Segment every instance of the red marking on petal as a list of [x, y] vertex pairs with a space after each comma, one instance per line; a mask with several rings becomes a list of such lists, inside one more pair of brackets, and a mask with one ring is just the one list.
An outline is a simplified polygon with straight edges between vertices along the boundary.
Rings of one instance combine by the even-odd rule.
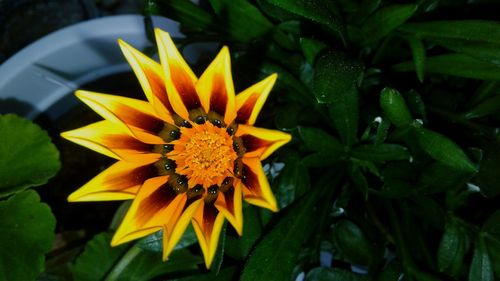
[[237, 113], [236, 122], [240, 124], [246, 124], [250, 118], [251, 115], [259, 96], [259, 94], [257, 93], [253, 93], [240, 108]]
[[228, 100], [228, 98], [225, 84], [224, 77], [220, 74], [214, 76], [213, 80], [211, 96], [210, 101], [210, 110], [216, 112], [222, 116], [224, 116], [225, 115], [226, 107]]
[[212, 232], [215, 220], [219, 212], [215, 206], [214, 205], [214, 204], [209, 203], [204, 205], [203, 218], [203, 227], [205, 234], [208, 234], [208, 237]]
[[157, 133], [162, 129], [164, 125], [163, 121], [152, 116], [139, 111], [125, 105], [119, 105], [114, 112], [121, 119], [128, 125], [131, 125], [145, 130], [151, 132]]
[[260, 186], [258, 178], [258, 175], [253, 172], [248, 166], [244, 164], [243, 166], [243, 170], [242, 175], [243, 175], [242, 182], [250, 191], [256, 194], [261, 194]]
[[157, 189], [147, 197], [143, 199], [138, 208], [137, 217], [137, 222], [141, 225], [145, 224], [150, 219], [158, 212], [162, 209], [166, 207], [174, 200], [177, 195], [171, 186], [167, 183], [166, 183]]
[[234, 214], [234, 187], [230, 187], [227, 191], [222, 194], [224, 194], [224, 198], [226, 203], [226, 207], [228, 211], [232, 214]]
[[132, 170], [125, 174], [121, 173], [111, 174], [104, 178], [102, 184], [104, 186], [109, 190], [121, 190], [138, 185], [140, 185], [149, 178], [157, 176], [157, 172], [156, 168], [152, 165], [147, 165], [139, 167]]
[[181, 68], [175, 67], [171, 67], [171, 74], [172, 80], [182, 100], [188, 111], [197, 108], [201, 106], [201, 103], [199, 99], [198, 95], [190, 78]]
[[144, 143], [130, 136], [126, 135], [108, 135], [102, 140], [102, 144], [105, 146], [115, 149], [130, 149], [148, 152], [146, 151], [151, 151], [153, 147], [153, 145]]
[[243, 142], [244, 147], [246, 148], [246, 152], [249, 152], [257, 150], [260, 148], [269, 146], [274, 142], [267, 141], [256, 137], [251, 135], [242, 135], [241, 138]]
[[172, 107], [168, 99], [168, 97], [165, 84], [162, 78], [158, 76], [152, 71], [147, 71], [146, 69], [146, 76], [151, 87], [153, 93], [162, 103], [169, 112], [172, 113], [174, 112]]

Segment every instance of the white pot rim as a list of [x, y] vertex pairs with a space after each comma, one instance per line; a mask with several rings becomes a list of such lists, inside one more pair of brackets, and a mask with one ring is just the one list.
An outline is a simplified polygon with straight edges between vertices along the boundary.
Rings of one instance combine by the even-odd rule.
[[[11, 57], [0, 66], [0, 101], [13, 99], [25, 105], [18, 108], [7, 108], [9, 112], [16, 113], [33, 119], [68, 94], [73, 92], [84, 84], [112, 74], [129, 71], [130, 67], [122, 55], [116, 40], [122, 39], [141, 51], [151, 45], [145, 34], [144, 19], [143, 15], [121, 15], [99, 18], [82, 22], [66, 27], [50, 34], [32, 43]], [[183, 37], [177, 22], [161, 17], [153, 17], [153, 25], [170, 33], [172, 37]]]

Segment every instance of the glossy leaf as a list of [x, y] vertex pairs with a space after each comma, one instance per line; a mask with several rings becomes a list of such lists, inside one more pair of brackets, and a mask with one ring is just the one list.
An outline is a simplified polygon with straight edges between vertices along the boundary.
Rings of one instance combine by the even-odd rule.
[[347, 220], [341, 220], [333, 226], [333, 238], [341, 254], [345, 256], [352, 263], [364, 265], [369, 265], [373, 263], [379, 255], [376, 248], [372, 242], [368, 240], [366, 236], [358, 226], [352, 222]]
[[343, 32], [344, 26], [342, 22], [335, 12], [334, 6], [326, 0], [264, 0], [267, 2], [280, 8], [284, 10], [302, 17], [312, 21], [323, 25], [329, 29], [336, 32]]
[[399, 28], [399, 31], [411, 33], [417, 36], [427, 38], [440, 38], [457, 39], [488, 42], [500, 44], [500, 23], [491, 21], [475, 20], [449, 20], [445, 21], [431, 21], [419, 23], [407, 23]]
[[56, 174], [60, 167], [59, 156], [59, 152], [52, 143], [47, 133], [38, 126], [27, 120], [12, 114], [0, 115], [0, 134], [1, 138], [0, 145], [0, 197], [15, 193], [23, 190], [29, 187], [45, 184], [49, 179]]
[[491, 261], [485, 244], [484, 237], [480, 236], [478, 238], [474, 252], [474, 253], [470, 267], [469, 276], [468, 281], [494, 281], [493, 271]]
[[332, 280], [339, 281], [366, 281], [368, 280], [365, 276], [347, 271], [342, 269], [334, 268], [319, 267], [315, 268], [308, 272], [305, 278], [305, 281], [328, 281]]
[[426, 51], [424, 46], [421, 40], [415, 37], [408, 37], [407, 40], [411, 49], [414, 63], [415, 67], [415, 71], [420, 82], [423, 82], [424, 79], [425, 69]]
[[363, 69], [362, 65], [357, 61], [340, 52], [330, 52], [320, 56], [317, 60], [315, 67], [315, 73], [313, 83], [316, 98], [320, 104], [321, 103], [334, 104], [340, 102], [343, 95], [352, 94], [353, 90], [356, 86]]
[[401, 160], [406, 160], [410, 159], [410, 155], [407, 148], [403, 146], [395, 144], [391, 144], [385, 143], [386, 144], [372, 145], [361, 145], [355, 148], [351, 151], [351, 155], [357, 158], [374, 162], [381, 162]]
[[40, 198], [35, 191], [29, 190], [13, 195], [4, 201], [0, 201], [0, 275], [2, 280], [17, 281], [35, 280], [38, 275], [44, 270], [45, 255], [52, 247], [55, 236], [54, 233], [56, 221], [48, 205], [40, 202]]
[[328, 48], [326, 44], [320, 41], [315, 40], [306, 38], [301, 38], [300, 40], [300, 44], [305, 57], [307, 62], [311, 65], [314, 65], [315, 61], [316, 58], [319, 53], [326, 48]]
[[387, 35], [405, 22], [413, 15], [417, 8], [417, 5], [408, 4], [406, 5], [401, 5], [395, 4], [380, 9], [370, 16], [364, 23], [362, 27], [366, 42], [368, 43], [376, 41], [382, 38]]
[[498, 96], [495, 96], [485, 100], [472, 108], [465, 113], [464, 116], [469, 119], [478, 118], [482, 117], [496, 113], [500, 111], [500, 95], [496, 95]]
[[[500, 66], [479, 60], [469, 56], [460, 54], [447, 54], [443, 55], [439, 55], [426, 58], [426, 72], [428, 73], [449, 75], [467, 78], [489, 80], [500, 81]], [[413, 62], [404, 62], [394, 66], [395, 71], [411, 71], [415, 70]]]
[[345, 148], [335, 137], [320, 129], [312, 127], [306, 127], [302, 126], [298, 128], [298, 132], [305, 145], [305, 148], [312, 151], [319, 152], [326, 155], [339, 155], [345, 152]]
[[115, 274], [114, 267], [117, 266], [127, 253], [134, 253], [134, 255], [127, 256], [127, 264], [116, 273], [118, 280], [129, 281], [148, 281], [155, 277], [165, 274], [177, 271], [194, 270], [197, 268], [197, 264], [201, 263], [201, 257], [192, 255], [188, 250], [181, 250], [173, 251], [169, 258], [169, 262], [162, 262], [162, 257], [161, 253], [156, 253], [143, 251], [136, 246], [126, 245], [122, 245], [115, 247], [110, 247], [110, 243], [113, 233], [102, 233], [97, 235], [87, 244], [83, 253], [77, 259], [73, 268], [73, 276], [76, 281], [86, 281], [103, 280], [111, 274]]
[[397, 90], [390, 88], [385, 87], [382, 91], [380, 97], [380, 105], [385, 114], [394, 125], [398, 127], [403, 127], [409, 125], [412, 121], [412, 117], [409, 111], [405, 101], [401, 94]]
[[278, 179], [276, 195], [278, 203], [278, 207], [282, 209], [292, 203], [298, 198], [304, 194], [310, 187], [310, 179], [309, 174], [306, 167], [298, 156], [294, 155], [295, 156], [290, 156], [285, 159], [285, 167], [281, 172]]
[[[163, 232], [164, 231], [160, 230], [139, 240], [137, 246], [144, 250], [154, 252], [163, 252]], [[176, 245], [174, 249], [180, 249], [185, 248], [191, 245], [196, 243], [197, 241], [196, 235], [193, 229], [191, 223], [182, 236], [180, 240]]]
[[254, 250], [250, 255], [246, 263], [240, 281], [272, 280], [276, 281], [289, 280], [303, 242], [311, 235], [315, 228], [315, 222], [320, 209], [316, 204], [319, 198], [321, 188], [315, 188], [314, 191], [310, 192], [298, 202], [288, 207], [286, 212], [261, 242], [257, 244]]
[[266, 34], [271, 31], [273, 25], [257, 8], [247, 1], [243, 0], [209, 0], [212, 7], [221, 20], [226, 26], [229, 33], [234, 40], [241, 42], [249, 42]]
[[438, 267], [440, 272], [449, 272], [453, 276], [458, 276], [462, 268], [464, 260], [465, 255], [468, 250], [469, 241], [466, 233], [457, 220], [452, 220], [446, 224], [444, 233], [438, 248]]
[[180, 22], [183, 28], [199, 31], [213, 30], [217, 29], [217, 25], [215, 24], [215, 20], [212, 15], [197, 5], [190, 1], [178, 0], [163, 0], [161, 1], [155, 1], [160, 8], [161, 12], [166, 16]]
[[466, 172], [475, 172], [477, 171], [475, 166], [465, 154], [461, 148], [450, 139], [440, 134], [430, 130], [424, 129], [420, 129], [418, 133], [418, 140], [421, 147], [424, 151], [437, 161], [447, 165], [458, 170]]

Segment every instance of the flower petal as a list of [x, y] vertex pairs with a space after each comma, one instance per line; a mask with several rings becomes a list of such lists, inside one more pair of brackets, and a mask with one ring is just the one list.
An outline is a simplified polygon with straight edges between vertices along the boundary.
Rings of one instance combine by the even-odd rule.
[[125, 42], [120, 39], [117, 41], [123, 53], [137, 77], [148, 100], [152, 105], [157, 115], [167, 122], [173, 124], [173, 120], [171, 116], [172, 108], [168, 99], [164, 79], [163, 70], [160, 64], [145, 55]]
[[152, 153], [152, 145], [144, 143], [131, 136], [128, 132], [123, 130], [123, 128], [107, 120], [103, 120], [77, 129], [61, 133], [61, 136], [73, 142], [115, 159], [133, 162], [153, 160], [160, 158], [162, 154]]
[[198, 239], [201, 249], [203, 253], [206, 267], [210, 268], [212, 262], [217, 249], [220, 233], [222, 229], [224, 218], [223, 214], [211, 203], [207, 203], [203, 201], [198, 209], [195, 213], [192, 219], [194, 229]]
[[176, 220], [171, 219], [164, 225], [163, 230], [163, 261], [167, 260], [169, 255], [174, 249], [176, 245], [179, 241], [192, 218], [194, 213], [198, 210], [203, 199], [199, 199], [191, 200], [188, 199], [184, 205], [181, 216]]
[[141, 187], [138, 192], [136, 197], [121, 224], [117, 230], [110, 244], [114, 246], [139, 238], [157, 231], [161, 229], [172, 220], [176, 221], [181, 216], [183, 208], [187, 198], [185, 194], [177, 194], [167, 182], [169, 177], [167, 175], [148, 179]]
[[155, 134], [164, 127], [164, 122], [160, 119], [156, 117], [151, 105], [147, 102], [135, 99], [80, 90], [76, 92], [76, 96], [104, 118], [112, 122], [117, 124], [128, 131], [137, 139], [145, 143], [156, 144], [161, 144], [165, 142]]
[[245, 125], [239, 125], [236, 134], [236, 136], [241, 138], [244, 146], [246, 149], [245, 157], [258, 157], [262, 160], [266, 158], [276, 150], [287, 143], [291, 140], [291, 135], [277, 130], [272, 130], [261, 128]]
[[275, 212], [278, 211], [277, 203], [275, 198], [272, 192], [268, 181], [264, 172], [259, 158], [255, 157], [251, 158], [243, 157], [243, 179], [241, 180], [244, 186], [243, 191], [243, 196], [246, 201], [251, 204], [258, 206], [263, 207]]
[[241, 183], [239, 180], [225, 192], [220, 192], [216, 201], [215, 202], [215, 206], [233, 226], [239, 235], [241, 236], [243, 232], [243, 225], [242, 202], [242, 188]]
[[155, 33], [160, 59], [163, 67], [167, 92], [170, 103], [177, 114], [186, 120], [189, 120], [189, 110], [201, 107], [201, 103], [195, 88], [197, 78], [183, 58], [177, 49], [169, 34], [157, 28], [156, 27]]
[[224, 117], [224, 122], [228, 125], [236, 118], [235, 101], [235, 96], [231, 70], [230, 54], [228, 49], [225, 45], [216, 57], [204, 72], [196, 84], [196, 89], [200, 97], [202, 105], [206, 112], [213, 111]]
[[263, 80], [253, 85], [242, 92], [236, 96], [236, 102], [237, 114], [236, 121], [240, 124], [244, 124], [253, 125], [255, 122], [272, 88], [275, 83], [277, 78], [277, 74], [272, 74]]
[[123, 161], [118, 162], [109, 167], [73, 193], [68, 196], [68, 201], [72, 202], [79, 201], [100, 201], [121, 200], [125, 200], [134, 198], [140, 186], [149, 178], [156, 176], [157, 172], [155, 167], [151, 164], [157, 160], [150, 161], [141, 163], [131, 163]]

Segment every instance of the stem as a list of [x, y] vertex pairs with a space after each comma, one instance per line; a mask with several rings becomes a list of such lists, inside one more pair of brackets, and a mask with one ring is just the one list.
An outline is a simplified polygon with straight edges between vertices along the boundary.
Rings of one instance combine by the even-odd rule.
[[378, 217], [372, 207], [370, 201], [367, 201], [366, 205], [367, 211], [367, 213], [372, 220], [375, 225], [382, 233], [384, 235], [388, 242], [394, 245], [395, 245], [395, 241], [391, 234], [390, 233], [384, 226], [380, 221]]
[[141, 249], [135, 245], [134, 245], [126, 252], [116, 264], [103, 281], [114, 281], [119, 280], [119, 278], [121, 274], [128, 265], [133, 261], [136, 256], [142, 252], [142, 249]]

